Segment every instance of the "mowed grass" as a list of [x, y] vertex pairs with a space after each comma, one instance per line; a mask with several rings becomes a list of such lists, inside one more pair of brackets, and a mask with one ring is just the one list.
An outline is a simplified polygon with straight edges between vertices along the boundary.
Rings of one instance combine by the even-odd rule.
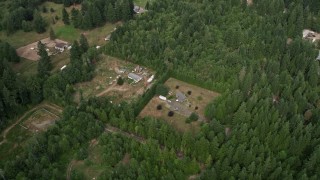
[[[167, 123], [171, 125], [179, 131], [182, 132], [191, 131], [189, 132], [195, 133], [199, 132], [200, 128], [200, 124], [199, 122], [185, 123], [186, 117], [176, 112], [173, 113], [175, 114], [171, 117], [168, 116], [169, 111], [170, 111], [169, 107], [166, 107], [166, 103], [158, 98], [159, 97], [153, 97], [141, 112], [138, 116], [142, 118], [147, 117], [153, 117], [162, 120], [166, 121]], [[162, 110], [157, 110], [157, 105], [162, 105]]]
[[[166, 97], [172, 101], [176, 101], [176, 92], [180, 91], [187, 96], [186, 102], [180, 103], [180, 105], [187, 109], [189, 113], [193, 112], [199, 115], [201, 119], [206, 120], [204, 115], [205, 111], [205, 107], [213, 100], [221, 94], [209, 90], [198, 87], [193, 85], [173, 78], [169, 78], [165, 83], [166, 86], [169, 87], [171, 94]], [[179, 110], [175, 111], [173, 117], [168, 117], [168, 112], [170, 111], [170, 107], [165, 101], [161, 100], [157, 97], [154, 97], [146, 106], [141, 112], [139, 116], [140, 118], [147, 117], [153, 117], [164, 120], [170, 124], [174, 127], [179, 131], [183, 132], [188, 131], [195, 133], [199, 131], [201, 123], [206, 122], [204, 121], [202, 122], [198, 121], [190, 123], [185, 122], [188, 117], [183, 113], [179, 112]], [[162, 110], [157, 110], [157, 105], [162, 105]], [[187, 93], [190, 92], [190, 94]]]

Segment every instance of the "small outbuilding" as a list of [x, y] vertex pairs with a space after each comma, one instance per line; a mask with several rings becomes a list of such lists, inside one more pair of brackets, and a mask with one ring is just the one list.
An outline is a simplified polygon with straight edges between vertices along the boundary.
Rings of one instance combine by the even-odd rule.
[[138, 75], [133, 73], [129, 73], [128, 76], [128, 78], [134, 80], [135, 83], [137, 83], [142, 80], [142, 77]]
[[159, 98], [160, 99], [166, 101], [168, 99], [164, 96], [160, 95]]
[[319, 50], [319, 54], [317, 58], [315, 59], [319, 61], [320, 61], [320, 52]]
[[179, 102], [184, 102], [185, 101], [187, 97], [186, 98], [185, 94], [181, 93], [183, 92], [177, 91], [176, 94], [176, 99], [177, 97], [176, 101]]
[[110, 34], [106, 36], [105, 41], [110, 41], [111, 35], [112, 34]]

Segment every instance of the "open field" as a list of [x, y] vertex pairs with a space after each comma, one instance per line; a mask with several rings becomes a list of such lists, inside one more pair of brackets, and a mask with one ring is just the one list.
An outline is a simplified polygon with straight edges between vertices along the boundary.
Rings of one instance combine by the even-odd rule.
[[148, 0], [134, 0], [134, 4], [138, 5], [139, 6], [144, 8]]
[[[146, 117], [148, 116], [163, 119], [174, 126], [177, 130], [182, 131], [195, 131], [199, 130], [201, 122], [206, 122], [206, 119], [204, 115], [205, 107], [216, 97], [220, 94], [206, 89], [201, 88], [173, 78], [169, 78], [165, 83], [165, 84], [170, 90], [167, 100], [162, 100], [158, 97], [154, 97], [141, 112], [139, 116], [142, 117]], [[189, 124], [184, 121], [194, 112], [199, 116], [199, 120], [195, 122]], [[176, 96], [179, 93], [183, 94], [185, 97], [183, 101], [178, 101]], [[174, 111], [174, 116], [169, 118], [168, 113], [169, 111]], [[162, 110], [157, 110], [157, 105], [162, 105]]]
[[[119, 60], [113, 57], [102, 55], [100, 59], [96, 65], [95, 73], [95, 77], [90, 81], [76, 84], [74, 87], [78, 90], [75, 96], [75, 101], [78, 102], [80, 101], [80, 95], [82, 92], [82, 97], [85, 99], [96, 96], [98, 97], [103, 96], [112, 96], [115, 101], [125, 100], [129, 100], [143, 94], [150, 84], [145, 83], [147, 79], [153, 72], [145, 68], [140, 72], [136, 74], [144, 78], [139, 82], [135, 83], [127, 77], [129, 72], [133, 72], [137, 65], [124, 61]], [[117, 81], [118, 77], [121, 77], [125, 80], [123, 86], [117, 85]]]
[[[170, 110], [170, 108], [167, 104], [167, 103], [161, 100], [157, 97], [153, 97], [143, 110], [141, 112], [138, 117], [155, 117], [155, 118], [164, 120], [169, 124], [176, 128], [178, 131], [182, 132], [189, 131], [194, 133], [199, 132], [200, 128], [200, 123], [199, 121], [193, 122], [189, 124], [185, 123], [186, 117], [180, 114], [175, 112], [173, 116], [169, 118], [168, 114]], [[157, 110], [157, 105], [162, 105], [162, 110]]]
[[20, 152], [25, 145], [29, 138], [40, 132], [44, 131], [57, 120], [59, 119], [59, 115], [62, 111], [61, 108], [51, 104], [44, 103], [35, 107], [27, 112], [22, 116], [12, 125], [3, 131], [1, 135], [2, 139], [0, 143], [0, 161], [13, 157]]
[[[38, 48], [37, 50], [38, 43], [39, 41], [35, 41], [37, 42], [34, 42], [25, 46], [18, 48], [17, 51], [18, 56], [23, 57], [23, 58], [35, 61], [38, 61], [40, 57], [38, 54]], [[51, 54], [53, 55], [58, 53], [58, 51], [54, 49], [57, 43], [61, 43], [68, 44], [68, 42], [59, 39], [51, 40], [49, 39], [51, 38], [46, 38], [41, 40], [40, 40], [42, 44], [44, 44], [46, 47], [49, 55]]]

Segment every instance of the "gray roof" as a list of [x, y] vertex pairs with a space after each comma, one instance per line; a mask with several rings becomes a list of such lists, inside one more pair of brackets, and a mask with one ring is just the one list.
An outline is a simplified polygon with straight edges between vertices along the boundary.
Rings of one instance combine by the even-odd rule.
[[319, 54], [316, 60], [319, 60], [320, 62], [320, 52], [319, 50]]
[[64, 48], [68, 45], [65, 43], [56, 43], [55, 47], [60, 48]]
[[129, 73], [128, 75], [128, 79], [129, 78], [135, 81], [136, 82], [138, 82], [143, 78], [138, 75], [133, 73]]
[[182, 102], [186, 100], [186, 98], [185, 94], [181, 93], [183, 92], [177, 91], [176, 93], [176, 97], [179, 102]]

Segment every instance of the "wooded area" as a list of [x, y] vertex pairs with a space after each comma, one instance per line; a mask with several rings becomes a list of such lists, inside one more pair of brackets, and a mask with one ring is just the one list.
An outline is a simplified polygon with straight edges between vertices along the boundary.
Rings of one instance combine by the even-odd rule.
[[[83, 35], [80, 40], [73, 43], [70, 52], [70, 64], [62, 71], [50, 74], [50, 57], [39, 43], [40, 62], [37, 75], [28, 77], [16, 75], [10, 68], [9, 63], [19, 62], [19, 58], [12, 47], [4, 42], [0, 42], [0, 129], [5, 128], [9, 120], [26, 109], [31, 104], [36, 104], [45, 99], [65, 107], [61, 120], [45, 132], [37, 135], [30, 139], [22, 153], [12, 160], [0, 163], [1, 168], [6, 179], [65, 179], [67, 167], [71, 160], [76, 159], [87, 160], [89, 143], [93, 139], [98, 139], [103, 149], [104, 164], [111, 167], [101, 173], [101, 179], [149, 179], [153, 178], [184, 179], [196, 174], [200, 179], [320, 179], [320, 133], [319, 61], [315, 60], [318, 55], [319, 43], [312, 43], [302, 39], [302, 29], [309, 29], [320, 32], [320, 5], [318, 0], [267, 0], [253, 1], [253, 5], [247, 5], [246, 0], [174, 0], [148, 1], [146, 14], [132, 17], [133, 12], [127, 13], [123, 10], [115, 12], [117, 20], [127, 21], [113, 32], [110, 41], [103, 49], [104, 53], [157, 70], [156, 82], [137, 102], [113, 104], [108, 97], [94, 98], [75, 104], [71, 98], [74, 91], [72, 84], [89, 80], [94, 76], [93, 72], [100, 50], [90, 46]], [[189, 132], [181, 133], [163, 121], [152, 118], [137, 119], [136, 117], [151, 98], [155, 95], [158, 84], [163, 84], [170, 76], [209, 89], [218, 91], [221, 95], [206, 107], [206, 116], [211, 122], [202, 124], [200, 132], [194, 135]], [[101, 25], [99, 21], [89, 23], [89, 17], [97, 17], [94, 13], [100, 12], [101, 22], [114, 21], [109, 18], [113, 8], [132, 6], [132, 1], [97, 1], [82, 2], [82, 10], [73, 10], [70, 21], [75, 27], [78, 19], [82, 19], [87, 25], [78, 28], [90, 29]], [[22, 28], [22, 21], [41, 21], [40, 17], [36, 18], [37, 11], [30, 10], [41, 4], [41, 0], [27, 2], [15, 1], [9, 6], [16, 7], [3, 20], [2, 30], [10, 32]], [[106, 125], [116, 127], [121, 130], [147, 140], [147, 144], [140, 144], [132, 139], [118, 135], [103, 133]], [[127, 152], [131, 157], [128, 164], [118, 163]], [[84, 179], [84, 174], [73, 172], [71, 179]], [[57, 1], [68, 6], [82, 1]], [[26, 15], [18, 21], [12, 17], [20, 13]], [[9, 20], [17, 22], [14, 26], [9, 25]]]

